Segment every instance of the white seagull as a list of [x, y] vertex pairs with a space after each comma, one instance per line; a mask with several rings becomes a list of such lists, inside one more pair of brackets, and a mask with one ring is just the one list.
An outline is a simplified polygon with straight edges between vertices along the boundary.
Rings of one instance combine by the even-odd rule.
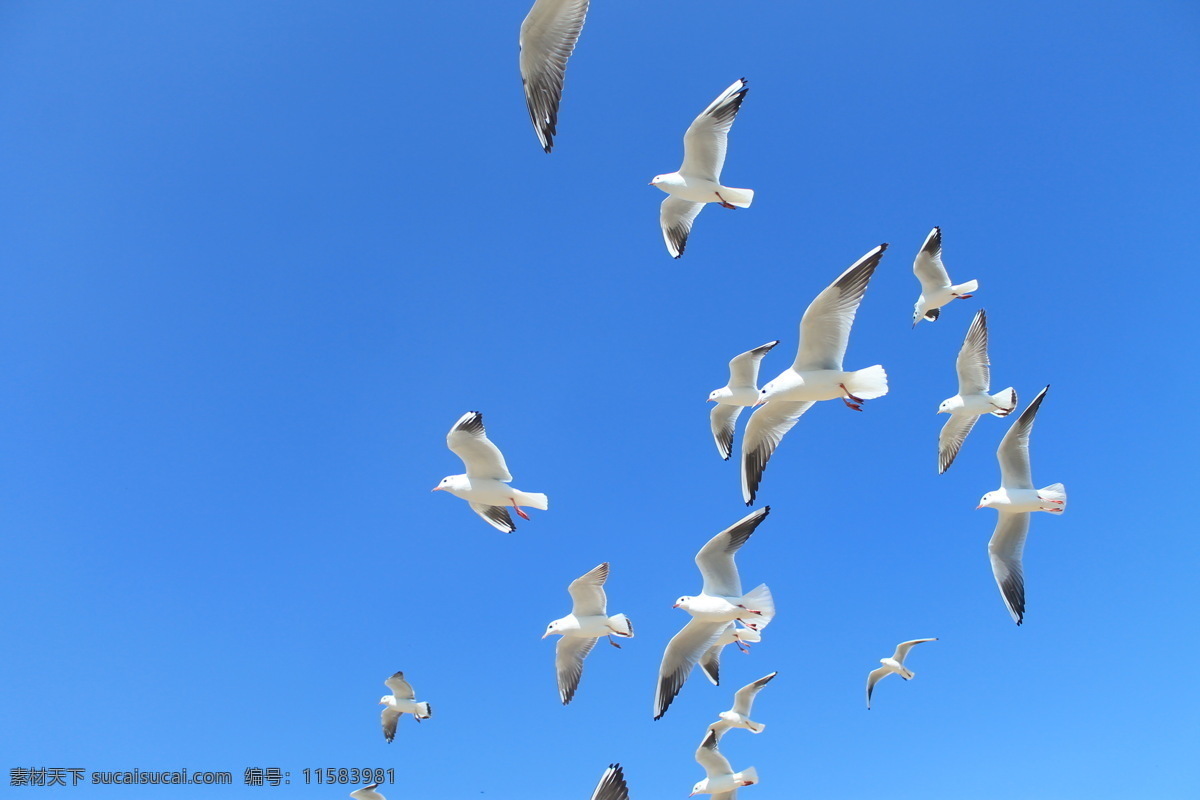
[[969, 298], [978, 288], [978, 282], [974, 280], [953, 286], [941, 258], [942, 240], [940, 227], [935, 227], [930, 232], [914, 261], [913, 270], [921, 284], [922, 292], [914, 308], [913, 327], [924, 318], [931, 321], [938, 319], [941, 308], [955, 299]]
[[754, 194], [753, 190], [725, 187], [719, 181], [725, 159], [729, 132], [747, 91], [747, 82], [743, 77], [728, 88], [694, 120], [685, 133], [683, 163], [677, 172], [655, 176], [650, 183], [670, 195], [661, 205], [660, 221], [666, 246], [671, 256], [679, 258], [684, 251], [693, 222], [706, 203], [717, 202], [729, 209], [750, 207]]
[[590, 0], [536, 0], [521, 26], [519, 41], [520, 51], [519, 64], [528, 111], [536, 133], [545, 152], [550, 154], [553, 145], [567, 62], [574, 49], [584, 23]]
[[384, 795], [375, 790], [380, 786], [380, 783], [376, 782], [351, 792], [349, 796], [355, 800], [386, 800]]
[[882, 396], [888, 392], [886, 371], [878, 365], [855, 371], [843, 371], [843, 361], [852, 324], [869, 282], [887, 246], [886, 242], [871, 250], [850, 267], [816, 297], [805, 311], [799, 326], [800, 343], [794, 365], [761, 388], [758, 403], [764, 405], [752, 414], [743, 436], [741, 474], [743, 498], [748, 506], [754, 502], [765, 466], [783, 437], [816, 401], [840, 398], [848, 407], [861, 411], [862, 401]]
[[548, 510], [548, 499], [546, 494], [523, 492], [507, 485], [512, 479], [500, 450], [487, 438], [481, 413], [473, 411], [463, 415], [447, 434], [447, 445], [464, 463], [467, 473], [445, 477], [432, 491], [444, 490], [468, 502], [471, 508], [493, 527], [508, 534], [516, 529], [506, 507], [511, 505], [519, 516], [528, 521], [529, 517], [522, 509], [522, 505], [542, 510]]
[[765, 627], [776, 613], [769, 588], [764, 583], [743, 596], [740, 579], [734, 559], [735, 554], [769, 513], [770, 507], [764, 507], [746, 516], [708, 541], [694, 559], [704, 580], [701, 595], [680, 597], [673, 606], [687, 611], [693, 617], [668, 643], [660, 667], [654, 702], [654, 719], [661, 718], [685, 682], [698, 660], [712, 648], [732, 621], [738, 619], [757, 630]]
[[760, 782], [755, 768], [751, 767], [739, 772], [733, 772], [730, 762], [717, 749], [718, 735], [710, 729], [695, 754], [696, 761], [706, 770], [707, 778], [695, 784], [689, 797], [699, 794], [712, 794], [714, 800], [735, 800], [737, 788], [751, 785]]
[[403, 672], [398, 671], [385, 681], [385, 685], [392, 690], [392, 694], [383, 696], [378, 703], [385, 706], [381, 714], [381, 722], [384, 736], [388, 743], [393, 741], [400, 717], [405, 713], [412, 714], [418, 722], [431, 717], [431, 705], [427, 702], [416, 702], [414, 689], [404, 678]]
[[736, 421], [743, 408], [756, 405], [759, 395], [757, 384], [761, 359], [773, 348], [780, 343], [777, 339], [734, 357], [729, 363], [730, 378], [726, 386], [711, 392], [707, 401], [715, 403], [710, 415], [711, 427], [718, 451], [723, 459], [728, 460], [732, 449]]
[[599, 565], [569, 584], [568, 589], [573, 601], [572, 614], [550, 622], [542, 638], [555, 634], [561, 635], [556, 647], [556, 667], [558, 688], [563, 705], [569, 704], [574, 695], [582, 675], [583, 661], [593, 648], [598, 638], [608, 635], [610, 645], [621, 647], [610, 637], [614, 635], [629, 638], [634, 636], [632, 622], [623, 614], [608, 616], [606, 610], [606, 596], [603, 587], [609, 573], [608, 562]]
[[951, 465], [979, 416], [990, 413], [1000, 418], [1008, 415], [1017, 406], [1017, 394], [1011, 386], [995, 394], [989, 394], [990, 378], [988, 351], [988, 335], [985, 311], [981, 308], [973, 319], [957, 357], [958, 394], [941, 402], [937, 413], [951, 414], [939, 436], [939, 474], [944, 473]]
[[1034, 489], [1031, 475], [1029, 440], [1035, 417], [1049, 386], [1046, 386], [1013, 424], [1000, 443], [997, 454], [1001, 470], [1001, 488], [984, 494], [977, 508], [990, 507], [999, 511], [997, 526], [987, 546], [994, 576], [1008, 610], [1017, 625], [1022, 624], [1025, 604], [1022, 558], [1031, 512], [1042, 511], [1059, 514], [1065, 510], [1067, 498], [1065, 487], [1060, 482], [1041, 489]]
[[755, 629], [747, 627], [737, 622], [730, 622], [716, 641], [705, 653], [700, 659], [699, 664], [706, 677], [715, 685], [719, 685], [719, 668], [721, 651], [729, 644], [735, 644], [742, 653], [746, 654], [750, 653], [749, 644], [761, 642], [761, 633]]
[[891, 674], [897, 674], [906, 680], [911, 680], [916, 674], [905, 667], [903, 663], [911, 648], [916, 644], [938, 640], [935, 638], [927, 638], [903, 642], [898, 645], [893, 655], [889, 658], [880, 659], [881, 667], [869, 672], [866, 690], [867, 709], [870, 710], [870, 702], [874, 686], [881, 679]]
[[756, 734], [761, 732], [765, 729], [765, 725], [749, 720], [753, 702], [757, 694], [776, 676], [777, 672], [773, 672], [768, 675], [742, 688], [735, 693], [733, 709], [719, 713], [720, 721], [710, 724], [709, 730], [715, 733], [718, 740], [730, 729], [736, 727], [746, 729]]
[[627, 787], [622, 768], [619, 764], [611, 764], [602, 776], [589, 800], [628, 800], [629, 796]]

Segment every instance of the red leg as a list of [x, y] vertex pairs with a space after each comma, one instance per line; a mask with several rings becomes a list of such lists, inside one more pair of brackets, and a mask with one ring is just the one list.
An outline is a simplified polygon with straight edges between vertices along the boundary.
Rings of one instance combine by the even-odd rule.
[[607, 637], [610, 644], [615, 647], [619, 649], [622, 647], [619, 644], [614, 641], [611, 635]]
[[843, 401], [848, 407], [858, 411], [862, 411], [861, 403], [865, 402], [863, 399], [851, 394], [844, 384], [838, 384], [845, 394]]
[[735, 210], [737, 207], [725, 201], [718, 191], [716, 195], [720, 201], [721, 206], [727, 209]]
[[520, 517], [526, 520], [530, 520], [530, 518], [517, 504], [515, 498], [510, 498], [513, 508]]

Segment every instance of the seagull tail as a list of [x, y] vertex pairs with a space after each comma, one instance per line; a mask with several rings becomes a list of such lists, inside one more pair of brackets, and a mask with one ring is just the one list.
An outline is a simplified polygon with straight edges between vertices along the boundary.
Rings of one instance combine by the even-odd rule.
[[906, 680], [910, 680], [915, 677], [915, 672], [912, 671], [904, 667], [901, 667], [901, 671], [898, 673], [902, 678]]
[[978, 281], [972, 280], [962, 284], [950, 286], [951, 292], [956, 295], [965, 295], [970, 294], [978, 290]]
[[859, 370], [850, 374], [847, 384], [850, 393], [862, 399], [867, 400], [877, 398], [887, 394], [888, 390], [887, 375], [883, 367], [878, 365]]
[[991, 395], [991, 401], [1000, 407], [990, 413], [1000, 418], [1006, 416], [1014, 410], [1018, 403], [1017, 398], [1017, 394], [1014, 388], [1008, 387], [1001, 391]]
[[746, 208], [750, 207], [755, 193], [750, 189], [727, 187], [722, 186], [720, 192], [721, 196], [726, 202], [737, 207]]
[[418, 713], [419, 718], [424, 719], [432, 718], [430, 717], [432, 716], [430, 703], [426, 702], [421, 702], [417, 704], [419, 710]]
[[758, 774], [754, 767], [750, 767], [734, 775], [735, 781], [744, 782], [748, 784], [755, 784], [759, 782]]
[[548, 510], [548, 496], [543, 493], [531, 493], [521, 492], [519, 498], [521, 504], [540, 510]]
[[763, 732], [765, 729], [765, 724], [756, 723], [747, 719], [747, 724], [750, 726], [749, 729], [752, 733], [757, 734]]
[[608, 625], [616, 635], [628, 638], [634, 638], [634, 633], [632, 623], [627, 616], [621, 613], [608, 617]]
[[1058, 513], [1064, 511], [1067, 503], [1067, 495], [1065, 487], [1062, 483], [1057, 483], [1038, 490], [1038, 495], [1041, 500], [1050, 504], [1050, 508], [1044, 509], [1046, 510]]
[[742, 622], [754, 625], [759, 630], [766, 626], [775, 615], [775, 607], [770, 590], [766, 585], [762, 584], [743, 596], [741, 605], [750, 610], [761, 612], [757, 614], [747, 614]]

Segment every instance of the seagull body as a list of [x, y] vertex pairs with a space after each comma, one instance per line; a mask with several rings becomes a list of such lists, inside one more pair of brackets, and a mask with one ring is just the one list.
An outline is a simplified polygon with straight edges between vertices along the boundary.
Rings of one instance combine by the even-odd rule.
[[540, 143], [547, 154], [552, 150], [565, 76], [566, 63], [572, 53], [584, 23], [590, 0], [536, 0], [521, 26], [519, 41], [520, 51], [519, 63], [528, 111]]
[[747, 91], [747, 81], [743, 78], [731, 85], [691, 123], [684, 136], [684, 159], [679, 171], [655, 176], [650, 183], [670, 195], [661, 205], [660, 222], [668, 252], [677, 259], [683, 254], [694, 219], [706, 203], [717, 202], [726, 208], [749, 207], [755, 194], [752, 190], [726, 187], [719, 182], [726, 154], [729, 131]]
[[564, 706], [571, 701], [581, 679], [584, 658], [589, 654], [598, 638], [608, 635], [610, 644], [621, 647], [610, 637], [614, 635], [629, 638], [634, 636], [632, 623], [623, 613], [609, 617], [606, 612], [606, 597], [603, 587], [609, 572], [609, 563], [602, 563], [571, 583], [568, 588], [573, 601], [572, 614], [549, 623], [542, 639], [552, 634], [562, 635], [556, 647], [556, 671], [560, 697]]
[[751, 721], [749, 717], [754, 699], [758, 692], [776, 676], [776, 671], [742, 688], [735, 693], [733, 709], [719, 713], [720, 721], [711, 724], [708, 729], [714, 732], [718, 740], [730, 729], [735, 727], [746, 729], [756, 734], [761, 732], [765, 729], [765, 725]]
[[715, 685], [719, 685], [719, 677], [720, 655], [725, 646], [729, 644], [735, 644], [742, 653], [749, 653], [749, 644], [761, 642], [761, 632], [735, 622], [729, 622], [717, 641], [704, 653], [699, 662], [700, 666], [707, 678]]
[[629, 796], [626, 782], [620, 764], [611, 764], [602, 776], [589, 800], [628, 800]]
[[386, 800], [385, 796], [375, 790], [379, 787], [380, 783], [374, 783], [351, 792], [349, 796], [355, 800]]
[[1036, 414], [1049, 387], [1047, 385], [1024, 411], [1002, 439], [997, 454], [1001, 469], [1001, 488], [985, 494], [976, 508], [991, 507], [999, 512], [997, 524], [988, 546], [993, 573], [1007, 608], [1017, 625], [1022, 624], [1025, 605], [1022, 556], [1029, 525], [1030, 513], [1040, 510], [1060, 515], [1065, 509], [1067, 500], [1065, 488], [1060, 482], [1038, 490], [1033, 487], [1029, 450], [1029, 440]]
[[698, 763], [703, 766], [707, 774], [705, 779], [695, 784], [689, 797], [698, 794], [713, 794], [715, 800], [732, 800], [736, 795], [736, 789], [758, 783], [759, 779], [755, 767], [750, 767], [739, 772], [734, 772], [729, 761], [717, 749], [718, 735], [710, 729], [696, 752], [695, 757]]
[[500, 450], [487, 438], [481, 414], [473, 411], [463, 415], [455, 424], [447, 435], [447, 445], [464, 463], [467, 473], [445, 477], [432, 491], [445, 491], [468, 502], [471, 508], [493, 527], [505, 533], [514, 531], [515, 527], [508, 512], [509, 505], [524, 519], [530, 519], [520, 506], [526, 506], [542, 510], [548, 510], [548, 499], [545, 494], [524, 492], [507, 485], [512, 479]]
[[1017, 406], [1017, 394], [1011, 386], [989, 395], [990, 375], [988, 352], [988, 334], [985, 311], [981, 308], [976, 314], [969, 328], [957, 358], [958, 394], [942, 402], [937, 412], [951, 415], [939, 434], [939, 474], [944, 473], [951, 465], [979, 416], [990, 414], [1000, 417], [1007, 416]]
[[897, 674], [906, 680], [911, 680], [916, 674], [905, 667], [903, 663], [910, 649], [916, 644], [938, 640], [935, 638], [922, 639], [906, 641], [898, 645], [892, 657], [880, 659], [882, 666], [869, 673], [866, 691], [867, 708], [870, 709], [870, 703], [873, 690], [876, 683], [883, 678], [891, 674]]
[[381, 715], [381, 723], [386, 742], [393, 742], [399, 718], [405, 713], [412, 714], [418, 722], [431, 717], [431, 705], [426, 702], [415, 702], [415, 691], [404, 678], [403, 673], [398, 671], [385, 681], [385, 685], [392, 690], [392, 694], [383, 696], [378, 703], [385, 706]]
[[710, 393], [708, 400], [715, 403], [710, 415], [711, 427], [718, 451], [724, 460], [728, 460], [731, 454], [736, 421], [743, 408], [757, 405], [759, 391], [757, 385], [759, 370], [762, 358], [780, 342], [776, 340], [736, 356], [729, 363], [730, 378], [727, 385]]
[[914, 308], [913, 327], [923, 319], [931, 321], [938, 319], [941, 308], [955, 299], [969, 298], [978, 288], [978, 282], [974, 280], [953, 286], [941, 258], [942, 243], [940, 227], [934, 227], [914, 260], [913, 270], [922, 287], [922, 292]]
[[738, 618], [749, 627], [760, 629], [769, 623], [775, 612], [773, 600], [765, 584], [743, 595], [734, 556], [770, 511], [768, 506], [750, 514], [709, 540], [694, 558], [704, 580], [701, 595], [680, 597], [673, 607], [685, 609], [693, 618], [668, 643], [660, 668], [654, 703], [654, 719], [661, 718], [687, 679], [693, 667], [716, 643], [726, 631], [730, 622]]
[[871, 277], [888, 245], [882, 244], [864, 255], [815, 298], [805, 311], [800, 324], [800, 342], [794, 365], [761, 388], [758, 401], [761, 406], [752, 414], [743, 437], [741, 475], [744, 502], [753, 504], [765, 465], [783, 437], [814, 402], [840, 398], [852, 409], [861, 410], [862, 401], [882, 396], [888, 392], [886, 371], [878, 365], [855, 371], [843, 371], [843, 360], [852, 324]]

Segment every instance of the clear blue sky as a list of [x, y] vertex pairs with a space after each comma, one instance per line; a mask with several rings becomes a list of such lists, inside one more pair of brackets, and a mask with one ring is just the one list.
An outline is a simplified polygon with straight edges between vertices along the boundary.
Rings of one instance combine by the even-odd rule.
[[[730, 733], [723, 752], [763, 776], [744, 798], [1185, 798], [1200, 794], [1200, 708], [1189, 672], [1197, 659], [1194, 372], [1200, 51], [1200, 14], [1193, 3], [595, 2], [570, 67], [554, 155], [541, 153], [525, 112], [515, 60], [525, 2], [210, 2], [6, 3], [0, 9], [0, 445], [2, 785], [14, 766], [220, 770], [278, 766], [293, 773], [291, 787], [11, 789], [20, 797], [344, 797], [352, 786], [302, 786], [304, 767], [392, 767], [405, 776], [388, 797], [586, 798], [607, 763], [623, 762], [634, 800], [683, 797], [703, 774], [691, 756], [706, 726], [741, 684], [778, 669], [755, 708], [765, 734]], [[774, 511], [738, 558], [745, 581], [773, 587], [779, 615], [750, 657], [727, 650], [722, 688], [695, 674], [663, 721], [650, 721], [655, 676], [665, 642], [687, 618], [670, 603], [700, 587], [692, 556], [711, 535], [743, 515], [735, 463], [717, 459], [703, 398], [725, 382], [728, 358], [772, 338], [783, 342], [763, 365], [769, 378], [789, 365], [806, 303], [852, 261], [882, 241], [892, 243], [860, 309], [846, 363], [887, 367], [892, 391], [857, 414], [832, 401], [812, 409], [775, 454], [759, 497]], [[999, 480], [994, 450], [1008, 423], [982, 419], [949, 474], [936, 475], [937, 403], [955, 392], [953, 361], [972, 313], [988, 309], [994, 386], [1016, 385], [1024, 403], [1050, 382], [1033, 437], [1035, 482], [1065, 482], [1072, 504], [1063, 517], [1036, 516], [1026, 552], [1028, 614], [1018, 630], [1005, 612], [985, 556], [996, 513], [973, 507]], [[666, 256], [651, 176], [677, 168], [686, 124], [723, 89], [744, 75], [751, 89], [733, 130], [725, 180], [758, 191], [751, 210], [705, 209], [680, 262]], [[506, 537], [432, 486], [461, 467], [443, 437], [462, 412], [480, 409], [522, 489], [549, 493], [551, 508]], [[630, 615], [638, 635], [620, 650], [598, 646], [572, 706], [559, 705], [545, 623], [569, 611], [566, 583], [602, 561], [611, 561], [610, 609]], [[931, 226], [942, 225], [951, 274], [981, 282], [979, 293], [912, 331], [913, 256]], [[436, 715], [384, 744], [375, 704], [393, 671], [403, 669]], [[940, 636], [909, 656], [918, 679], [880, 683], [873, 711], [863, 709], [865, 674], [902, 639]]]

